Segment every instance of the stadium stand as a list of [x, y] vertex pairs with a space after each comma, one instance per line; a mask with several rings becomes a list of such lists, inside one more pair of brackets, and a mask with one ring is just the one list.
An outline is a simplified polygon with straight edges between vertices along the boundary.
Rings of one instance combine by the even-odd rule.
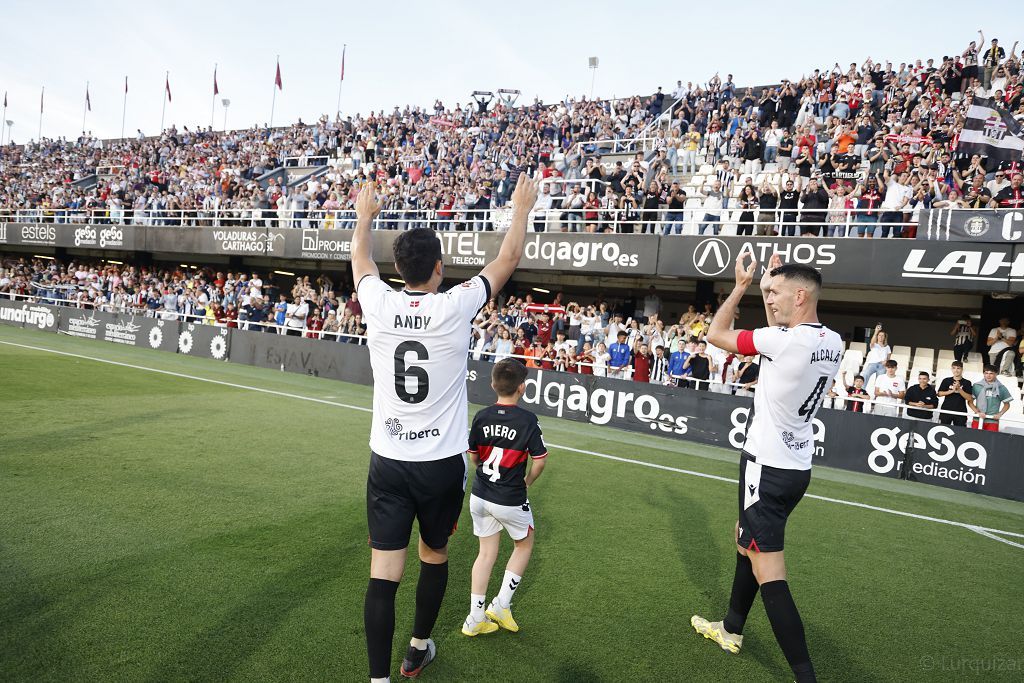
[[[988, 96], [1023, 119], [1021, 59], [1013, 51], [991, 74], [976, 65], [978, 55], [969, 48], [962, 53], [895, 65], [871, 60], [741, 92], [730, 79], [677, 86], [670, 95], [594, 101], [568, 99], [557, 104], [468, 106], [399, 109], [287, 127], [224, 132], [170, 128], [157, 137], [104, 141], [85, 135], [74, 142], [50, 139], [0, 150], [0, 213], [12, 220], [130, 222], [178, 225], [275, 221], [285, 227], [350, 227], [352, 205], [359, 183], [370, 177], [386, 184], [388, 196], [380, 227], [396, 229], [423, 224], [456, 229], [495, 229], [519, 173], [541, 171], [549, 188], [538, 200], [536, 230], [693, 233], [700, 227], [717, 234], [769, 233], [844, 236], [914, 236], [919, 211], [932, 207], [1021, 206], [1017, 163], [993, 164], [956, 152], [966, 109], [975, 96]], [[800, 196], [790, 205], [783, 196], [790, 179]], [[807, 192], [814, 179], [820, 180], [821, 192]]]

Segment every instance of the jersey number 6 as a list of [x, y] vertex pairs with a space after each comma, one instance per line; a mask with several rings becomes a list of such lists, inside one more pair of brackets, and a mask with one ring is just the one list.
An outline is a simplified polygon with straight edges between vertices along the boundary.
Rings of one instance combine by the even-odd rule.
[[[423, 344], [417, 341], [404, 341], [396, 347], [394, 358], [395, 391], [399, 398], [407, 403], [416, 404], [423, 402], [427, 397], [429, 390], [429, 378], [426, 370], [422, 367], [414, 365], [406, 365], [405, 357], [408, 353], [413, 352], [416, 360], [425, 361], [429, 359], [427, 350]], [[415, 388], [412, 392], [408, 391], [406, 384], [406, 378], [416, 379]]]

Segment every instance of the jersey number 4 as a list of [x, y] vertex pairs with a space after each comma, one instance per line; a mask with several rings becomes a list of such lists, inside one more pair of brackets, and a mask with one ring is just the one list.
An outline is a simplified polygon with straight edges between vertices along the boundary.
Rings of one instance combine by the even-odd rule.
[[819, 378], [815, 386], [810, 394], [799, 409], [798, 414], [803, 417], [805, 422], [810, 421], [814, 413], [815, 409], [822, 397], [828, 378], [823, 376]]
[[499, 447], [492, 447], [488, 457], [481, 465], [481, 471], [488, 477], [491, 482], [496, 482], [500, 477], [500, 470], [499, 466], [504, 454], [503, 449]]
[[[425, 400], [429, 391], [429, 378], [425, 369], [419, 366], [406, 364], [406, 355], [411, 352], [415, 354], [415, 360], [424, 361], [429, 359], [428, 351], [423, 344], [417, 341], [404, 341], [395, 348], [394, 359], [395, 390], [398, 397], [406, 403], [417, 404]], [[407, 387], [407, 378], [415, 379], [415, 389], [410, 392]]]

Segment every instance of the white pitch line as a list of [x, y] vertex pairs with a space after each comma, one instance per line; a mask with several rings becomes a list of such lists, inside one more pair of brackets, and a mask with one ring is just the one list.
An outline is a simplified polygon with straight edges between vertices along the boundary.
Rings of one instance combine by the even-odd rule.
[[[47, 348], [0, 340], [0, 344], [97, 362], [223, 386], [318, 403], [364, 412], [373, 412], [370, 408], [296, 394], [159, 369]], [[1011, 532], [957, 521], [923, 515], [813, 494], [805, 494], [807, 498], [925, 521], [963, 528], [1014, 547], [1024, 549], [1024, 545], [1002, 538], [998, 535], [1024, 538], [1024, 533]], [[600, 458], [729, 483], [739, 483], [736, 479], [689, 470], [550, 443], [550, 447]]]

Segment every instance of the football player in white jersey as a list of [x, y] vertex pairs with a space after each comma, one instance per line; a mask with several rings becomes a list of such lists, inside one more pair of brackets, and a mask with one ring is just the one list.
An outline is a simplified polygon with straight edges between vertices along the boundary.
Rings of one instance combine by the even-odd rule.
[[812, 267], [794, 264], [783, 265], [777, 254], [773, 255], [760, 282], [769, 326], [753, 330], [728, 330], [741, 299], [751, 282], [758, 263], [745, 264], [747, 253], [741, 253], [736, 261], [736, 287], [714, 317], [707, 336], [711, 343], [730, 352], [746, 355], [760, 354], [763, 359], [740, 464], [739, 517], [736, 529], [737, 560], [728, 612], [723, 621], [711, 622], [695, 614], [690, 621], [697, 632], [734, 654], [740, 652], [743, 626], [759, 589], [772, 630], [799, 683], [816, 680], [808, 650], [801, 618], [788, 587], [783, 552], [785, 527], [789, 515], [800, 501], [809, 483], [814, 449], [812, 422], [823, 397], [838, 371], [842, 345], [839, 335], [818, 322], [817, 304], [821, 288], [821, 274]]
[[472, 320], [479, 309], [506, 284], [522, 257], [528, 215], [536, 199], [538, 181], [522, 174], [512, 197], [513, 219], [496, 258], [473, 278], [443, 293], [438, 291], [444, 276], [440, 241], [431, 229], [421, 228], [402, 232], [393, 245], [395, 265], [407, 286], [397, 292], [381, 280], [372, 256], [371, 224], [381, 208], [372, 182], [364, 185], [356, 201], [357, 224], [352, 241], [352, 268], [367, 331], [374, 386], [370, 443], [371, 457], [367, 486], [367, 510], [371, 552], [370, 579], [363, 608], [371, 681], [390, 681], [395, 596], [403, 573], [414, 519], [418, 520], [420, 568], [412, 639], [400, 673], [413, 679], [435, 658], [436, 648], [430, 636], [444, 596], [448, 575], [448, 539], [456, 525], [463, 503], [467, 469], [464, 453], [468, 450], [466, 373]]

